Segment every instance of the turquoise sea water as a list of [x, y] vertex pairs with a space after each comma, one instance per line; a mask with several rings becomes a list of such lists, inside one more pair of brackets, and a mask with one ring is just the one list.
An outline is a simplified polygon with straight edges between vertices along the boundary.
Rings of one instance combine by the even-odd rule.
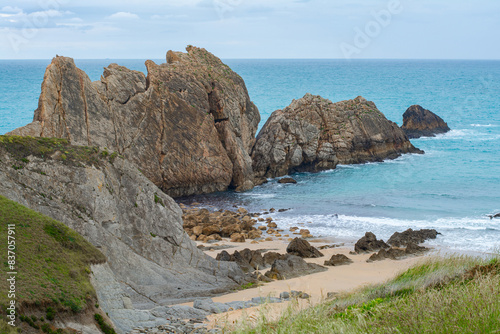
[[[386, 240], [394, 231], [401, 231], [407, 228], [436, 228], [443, 234], [433, 244], [447, 248], [488, 252], [500, 247], [500, 219], [491, 220], [485, 215], [500, 211], [500, 61], [338, 60], [225, 60], [229, 65], [245, 79], [251, 97], [258, 107], [262, 116], [261, 127], [273, 111], [284, 107], [308, 92], [336, 101], [354, 98], [359, 95], [373, 101], [388, 119], [401, 124], [404, 111], [412, 104], [418, 104], [435, 112], [447, 121], [453, 131], [436, 137], [413, 140], [414, 145], [426, 151], [426, 155], [407, 155], [392, 161], [351, 166], [341, 166], [335, 170], [314, 174], [308, 173], [293, 175], [299, 182], [295, 185], [280, 185], [273, 181], [242, 194], [230, 192], [207, 195], [188, 200], [204, 201], [219, 206], [243, 205], [255, 211], [272, 208], [292, 208], [287, 212], [273, 214], [279, 225], [284, 228], [302, 223], [313, 222], [306, 225], [314, 235], [332, 236], [340, 240], [353, 241], [369, 230]], [[49, 60], [0, 61], [0, 134], [29, 123], [37, 106], [43, 74]], [[99, 80], [103, 67], [113, 62], [138, 70], [145, 71], [144, 60], [76, 60], [77, 66], [87, 72], [92, 80]]]

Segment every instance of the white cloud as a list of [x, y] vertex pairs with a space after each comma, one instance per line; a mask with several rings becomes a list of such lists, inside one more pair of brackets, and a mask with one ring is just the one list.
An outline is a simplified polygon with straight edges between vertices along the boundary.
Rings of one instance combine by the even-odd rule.
[[22, 9], [18, 7], [5, 6], [0, 10], [1, 12], [10, 13], [18, 13], [22, 12]]
[[117, 12], [107, 17], [107, 19], [121, 20], [126, 19], [126, 20], [135, 19], [139, 19], [139, 16], [133, 13], [127, 12]]

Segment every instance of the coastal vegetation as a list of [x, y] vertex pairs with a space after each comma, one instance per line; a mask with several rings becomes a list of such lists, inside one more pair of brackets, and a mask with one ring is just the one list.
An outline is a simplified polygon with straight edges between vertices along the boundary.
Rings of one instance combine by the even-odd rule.
[[455, 256], [444, 258], [428, 258], [384, 284], [366, 287], [352, 293], [340, 295], [333, 299], [300, 311], [296, 302], [289, 307], [278, 320], [274, 320], [263, 310], [256, 322], [244, 321], [233, 327], [229, 326], [227, 330], [238, 333], [459, 333], [494, 333], [500, 331], [500, 256], [489, 259], [476, 258], [465, 256]]
[[116, 152], [110, 153], [106, 150], [101, 150], [97, 147], [81, 146], [77, 146], [71, 145], [67, 139], [34, 137], [26, 136], [27, 137], [12, 135], [13, 136], [0, 135], [0, 147], [3, 148], [18, 161], [11, 167], [17, 170], [22, 169], [30, 162], [29, 158], [30, 156], [42, 159], [52, 159], [61, 161], [63, 164], [71, 166], [81, 166], [82, 164], [95, 165], [100, 166], [105, 159], [110, 162], [114, 161], [118, 155]]
[[[95, 304], [96, 294], [90, 280], [90, 265], [107, 261], [102, 253], [77, 233], [61, 223], [25, 207], [0, 195], [0, 232], [3, 244], [7, 246], [8, 226], [14, 226], [15, 248], [15, 263], [10, 264], [5, 260], [3, 264], [4, 272], [17, 272], [15, 287], [16, 311], [18, 319], [34, 328], [40, 328], [63, 313], [73, 314], [80, 313]], [[0, 296], [0, 304], [4, 313], [10, 301], [5, 293]], [[1, 280], [0, 285], [1, 291], [8, 291], [7, 280]]]

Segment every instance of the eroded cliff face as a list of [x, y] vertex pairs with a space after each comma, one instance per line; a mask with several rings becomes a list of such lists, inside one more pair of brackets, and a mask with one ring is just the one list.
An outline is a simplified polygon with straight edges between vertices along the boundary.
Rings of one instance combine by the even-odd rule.
[[403, 125], [401, 127], [409, 138], [433, 137], [437, 134], [441, 134], [450, 131], [450, 129], [445, 121], [437, 115], [429, 110], [425, 109], [419, 105], [410, 106], [403, 115]]
[[377, 108], [374, 103], [361, 97], [351, 100], [334, 103], [319, 96], [307, 94], [302, 98], [294, 101], [287, 107], [272, 114], [258, 135], [256, 143], [252, 153], [253, 163], [256, 178], [279, 177], [290, 173], [307, 171], [312, 172], [335, 168], [338, 163], [345, 164], [354, 164], [375, 161], [380, 161], [387, 158], [395, 158], [404, 153], [421, 153], [410, 142], [402, 130], [394, 123], [388, 120]]
[[171, 198], [163, 193], [132, 164], [116, 155], [90, 148], [79, 148], [48, 139], [13, 138], [1, 137], [0, 144], [0, 194], [36, 211], [62, 222], [79, 233], [100, 250], [107, 258], [107, 264], [95, 268], [96, 289], [100, 304], [123, 333], [133, 326], [143, 326], [156, 325], [162, 321], [146, 311], [161, 305], [187, 301], [196, 297], [213, 295], [234, 287], [243, 282], [244, 274], [237, 265], [229, 263], [219, 263], [199, 250], [182, 229], [182, 210]]
[[231, 187], [241, 191], [253, 188], [252, 162], [250, 154], [260, 117], [258, 110], [250, 100], [243, 79], [216, 57], [204, 49], [189, 46], [186, 53], [168, 51], [166, 64], [157, 65], [152, 61], [146, 61], [148, 76], [113, 63], [105, 69], [100, 81], [92, 82], [84, 72], [77, 68], [71, 58], [56, 57], [48, 67], [45, 74], [38, 108], [35, 112], [34, 121], [26, 126], [15, 130], [8, 134], [64, 138], [70, 140], [72, 144], [104, 147], [118, 152], [136, 164], [149, 179], [168, 194], [175, 197], [226, 190]]

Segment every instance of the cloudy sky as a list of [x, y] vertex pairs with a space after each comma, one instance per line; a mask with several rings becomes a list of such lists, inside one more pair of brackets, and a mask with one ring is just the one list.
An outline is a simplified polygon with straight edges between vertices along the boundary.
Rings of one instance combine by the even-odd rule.
[[189, 44], [204, 47], [222, 58], [399, 58], [424, 59], [500, 59], [500, 1], [496, 0], [258, 0], [90, 0], [83, 1], [67, 0], [22, 0], [10, 1], [0, 0], [0, 59], [46, 59], [58, 54], [76, 58], [161, 59], [169, 49], [182, 50]]

